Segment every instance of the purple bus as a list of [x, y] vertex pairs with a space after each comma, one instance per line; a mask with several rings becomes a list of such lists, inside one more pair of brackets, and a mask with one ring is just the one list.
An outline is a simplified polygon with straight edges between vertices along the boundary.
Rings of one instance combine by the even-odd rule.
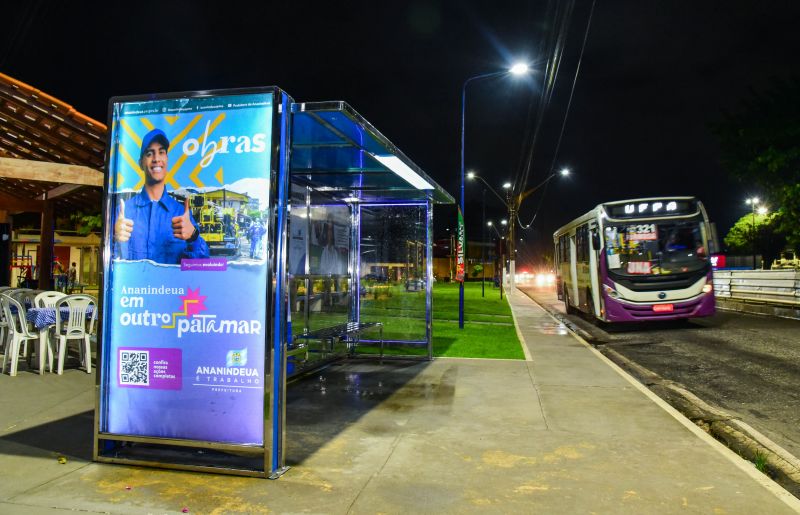
[[554, 232], [557, 296], [564, 301], [567, 313], [585, 312], [605, 322], [628, 322], [682, 319], [714, 315], [715, 306], [710, 255], [715, 251], [714, 229], [701, 202], [693, 197], [666, 197], [637, 199], [603, 203]]

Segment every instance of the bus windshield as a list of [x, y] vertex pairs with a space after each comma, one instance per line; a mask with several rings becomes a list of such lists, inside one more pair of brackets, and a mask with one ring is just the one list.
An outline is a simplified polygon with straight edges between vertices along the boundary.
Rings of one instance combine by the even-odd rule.
[[606, 258], [609, 271], [616, 274], [630, 276], [639, 276], [681, 273], [698, 271], [707, 266], [708, 258], [705, 246], [702, 225], [699, 221], [678, 222], [672, 221], [650, 223], [639, 223], [631, 222], [606, 226], [604, 232]]

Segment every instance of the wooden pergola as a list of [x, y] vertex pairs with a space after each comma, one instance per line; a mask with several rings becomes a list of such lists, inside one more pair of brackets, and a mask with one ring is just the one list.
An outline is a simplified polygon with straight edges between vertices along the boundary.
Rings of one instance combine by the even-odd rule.
[[[55, 214], [68, 215], [77, 211], [98, 212], [101, 206], [104, 179], [103, 166], [105, 152], [107, 126], [76, 111], [69, 105], [26, 84], [0, 73], [0, 225], [11, 235], [11, 215], [26, 212], [41, 213], [40, 249], [37, 255], [40, 289], [52, 288], [51, 266], [53, 257]], [[0, 283], [9, 281], [9, 271], [6, 265], [0, 273]], [[10, 263], [10, 245], [8, 255], [0, 257], [0, 262]]]

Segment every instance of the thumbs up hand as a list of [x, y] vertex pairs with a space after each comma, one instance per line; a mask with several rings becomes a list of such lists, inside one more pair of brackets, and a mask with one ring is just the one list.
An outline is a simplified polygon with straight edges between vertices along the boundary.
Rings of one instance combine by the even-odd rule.
[[132, 219], [125, 218], [125, 204], [123, 199], [119, 199], [119, 212], [114, 227], [114, 239], [118, 242], [126, 242], [130, 239], [132, 232], [134, 223]]
[[185, 210], [182, 216], [174, 217], [171, 220], [173, 233], [174, 237], [179, 239], [186, 240], [190, 239], [194, 235], [195, 227], [191, 221], [189, 202], [189, 198], [187, 197], [184, 204]]

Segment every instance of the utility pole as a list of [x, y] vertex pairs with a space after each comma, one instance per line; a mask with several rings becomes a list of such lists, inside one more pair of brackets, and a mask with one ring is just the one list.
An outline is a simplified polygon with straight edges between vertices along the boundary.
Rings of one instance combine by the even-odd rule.
[[519, 200], [516, 198], [512, 198], [510, 190], [507, 190], [508, 196], [509, 221], [508, 240], [509, 266], [509, 291], [515, 291], [515, 240], [516, 210], [518, 205], [517, 202], [521, 203], [522, 195], [519, 196]]
[[485, 198], [486, 190], [484, 187], [482, 194], [482, 231], [481, 240], [482, 254], [481, 258], [482, 274], [482, 297], [485, 297], [485, 229], [486, 225], [485, 214]]

